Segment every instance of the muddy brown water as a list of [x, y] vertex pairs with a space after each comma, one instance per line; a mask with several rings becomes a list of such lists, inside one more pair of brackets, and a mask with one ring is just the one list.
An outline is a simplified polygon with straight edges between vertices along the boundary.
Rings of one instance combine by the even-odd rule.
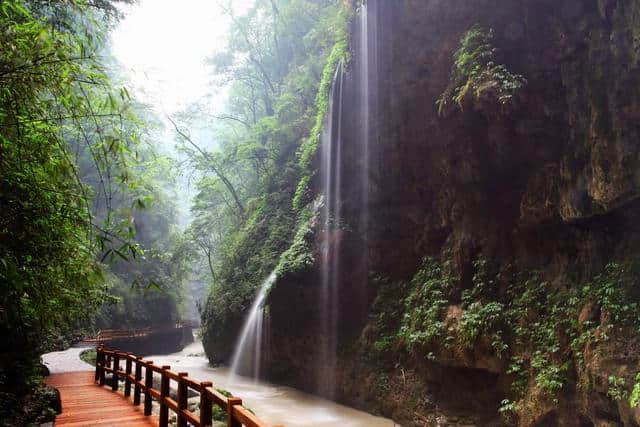
[[245, 406], [252, 409], [261, 419], [269, 424], [283, 424], [288, 427], [304, 426], [381, 427], [399, 426], [391, 420], [376, 416], [288, 387], [269, 383], [231, 374], [228, 367], [210, 367], [201, 343], [197, 340], [179, 352], [166, 355], [152, 355], [144, 359], [154, 360], [154, 364], [171, 366], [172, 370], [188, 372], [189, 376], [199, 381], [212, 381], [216, 387], [225, 389], [242, 398]]

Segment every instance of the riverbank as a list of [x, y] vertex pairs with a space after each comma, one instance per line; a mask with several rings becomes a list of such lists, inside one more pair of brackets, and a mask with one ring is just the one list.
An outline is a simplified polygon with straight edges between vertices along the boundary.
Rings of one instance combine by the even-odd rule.
[[154, 355], [147, 357], [159, 365], [170, 365], [173, 370], [188, 372], [190, 377], [203, 381], [211, 381], [215, 386], [229, 391], [243, 399], [243, 404], [254, 411], [261, 419], [270, 424], [283, 424], [289, 427], [328, 426], [355, 427], [391, 427], [399, 425], [389, 419], [376, 416], [288, 387], [233, 375], [227, 367], [211, 367], [200, 341], [196, 341], [179, 352], [166, 355]]
[[[196, 341], [178, 352], [167, 354], [158, 354], [144, 357], [159, 365], [170, 365], [174, 370], [188, 372], [189, 376], [200, 381], [211, 381], [215, 386], [229, 391], [243, 399], [243, 403], [254, 411], [261, 419], [270, 424], [283, 424], [289, 427], [306, 427], [310, 426], [327, 427], [332, 426], [353, 427], [392, 427], [397, 425], [392, 420], [372, 415], [289, 387], [273, 384], [231, 374], [229, 368], [223, 366], [219, 367], [210, 366], [200, 341]], [[93, 367], [80, 359], [80, 353], [91, 347], [85, 346], [76, 346], [63, 351], [47, 353], [42, 356], [43, 362], [52, 373], [94, 370]]]

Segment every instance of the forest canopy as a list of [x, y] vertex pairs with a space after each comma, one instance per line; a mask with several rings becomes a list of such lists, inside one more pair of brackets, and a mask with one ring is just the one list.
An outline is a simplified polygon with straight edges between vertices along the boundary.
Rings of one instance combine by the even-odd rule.
[[[315, 123], [321, 122], [326, 106], [318, 102], [318, 87], [328, 90], [327, 60], [332, 51], [334, 58], [345, 56], [349, 10], [341, 1], [257, 1], [239, 15], [230, 1], [218, 1], [221, 12], [229, 18], [230, 28], [226, 45], [213, 51], [207, 64], [214, 87], [229, 89], [223, 111], [212, 111], [205, 98], [168, 120], [187, 164], [179, 168], [176, 159], [154, 145], [154, 129], [164, 126], [154, 112], [131, 95], [126, 76], [112, 57], [109, 34], [122, 16], [120, 5], [131, 1], [93, 1], [65, 2], [5, 0], [0, 2], [0, 128], [0, 230], [0, 278], [4, 283], [0, 305], [3, 339], [0, 364], [1, 412], [6, 419], [19, 420], [26, 415], [13, 412], [23, 395], [40, 387], [39, 354], [96, 328], [172, 325], [186, 312], [183, 285], [190, 282], [194, 300], [200, 292], [194, 284], [210, 283], [210, 299], [228, 311], [211, 312], [211, 303], [203, 307], [204, 322], [220, 319], [223, 323], [243, 312], [260, 281], [273, 269], [290, 243], [302, 214], [292, 203], [300, 180], [307, 184], [314, 170], [300, 166], [300, 152]], [[192, 223], [184, 232], [179, 229], [172, 192], [179, 174], [196, 176]], [[194, 123], [207, 125], [212, 141], [202, 141], [190, 130]]]
[[[16, 400], [39, 384], [38, 356], [74, 331], [90, 329], [91, 325], [107, 326], [118, 320], [121, 326], [173, 321], [177, 318], [179, 275], [183, 273], [174, 250], [180, 243], [174, 224], [173, 208], [163, 188], [171, 178], [171, 159], [157, 153], [147, 134], [139, 131], [153, 124], [144, 107], [135, 101], [121, 81], [110, 55], [107, 34], [120, 15], [116, 2], [98, 0], [77, 2], [17, 1], [0, 1], [0, 128], [0, 278], [2, 282], [0, 308], [2, 343], [0, 347], [0, 418], [19, 423], [21, 414], [11, 414], [18, 406]], [[161, 310], [148, 311], [160, 302]]]
[[[230, 33], [226, 44], [211, 56], [209, 62], [214, 86], [230, 88], [223, 111], [213, 111], [204, 99], [183, 113], [172, 123], [192, 168], [198, 172], [197, 191], [192, 207], [193, 220], [187, 232], [207, 264], [211, 283], [208, 299], [202, 313], [204, 341], [211, 342], [232, 330], [225, 325], [236, 325], [250, 305], [257, 288], [280, 263], [280, 256], [292, 245], [297, 228], [304, 227], [309, 215], [303, 208], [310, 202], [308, 185], [315, 172], [311, 159], [314, 155], [327, 106], [327, 96], [337, 62], [348, 59], [348, 25], [352, 9], [344, 2], [335, 0], [315, 1], [306, 0], [268, 1], [257, 1], [241, 15], [236, 15], [230, 1], [218, 3], [231, 22]], [[219, 149], [209, 152], [207, 141], [200, 141], [191, 135], [190, 123], [208, 123]]]

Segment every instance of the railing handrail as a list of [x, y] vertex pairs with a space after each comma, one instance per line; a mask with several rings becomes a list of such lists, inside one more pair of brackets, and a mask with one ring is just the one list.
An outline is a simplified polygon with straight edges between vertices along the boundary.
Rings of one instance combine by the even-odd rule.
[[125, 329], [100, 329], [94, 337], [90, 338], [85, 338], [80, 342], [87, 343], [92, 343], [101, 344], [107, 341], [126, 338], [133, 338], [150, 335], [156, 333], [160, 333], [185, 328], [193, 328], [196, 326], [196, 322], [191, 320], [179, 320], [172, 326], [167, 326], [160, 328], [153, 328], [149, 327]]
[[[159, 423], [160, 427], [166, 427], [168, 423], [168, 409], [177, 414], [177, 427], [186, 427], [188, 423], [197, 427], [207, 427], [213, 424], [212, 405], [216, 404], [227, 412], [227, 427], [265, 427], [269, 426], [242, 405], [242, 400], [237, 397], [227, 397], [214, 388], [211, 382], [199, 382], [188, 377], [188, 372], [173, 372], [169, 366], [162, 366], [154, 365], [153, 361], [145, 360], [140, 356], [108, 349], [103, 345], [99, 345], [97, 349], [95, 379], [101, 387], [106, 384], [105, 373], [113, 374], [112, 390], [117, 392], [119, 380], [123, 379], [125, 383], [124, 396], [131, 397], [131, 387], [134, 387], [133, 405], [137, 406], [141, 404], [141, 395], [144, 394], [144, 416], [150, 416], [152, 411], [151, 403], [154, 398], [160, 405]], [[190, 388], [200, 393], [200, 414], [197, 415], [189, 410], [187, 405], [188, 393]], [[174, 381], [178, 384], [176, 401], [170, 397], [170, 381]], [[161, 374], [161, 381], [160, 390], [153, 388], [153, 372]], [[125, 361], [125, 370], [120, 369], [120, 361]], [[146, 369], [143, 378], [142, 368]]]

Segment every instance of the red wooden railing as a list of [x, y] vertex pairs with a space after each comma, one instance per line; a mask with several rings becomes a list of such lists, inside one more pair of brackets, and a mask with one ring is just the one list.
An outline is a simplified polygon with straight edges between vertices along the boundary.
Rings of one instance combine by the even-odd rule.
[[[97, 349], [95, 380], [101, 386], [106, 385], [106, 373], [113, 373], [112, 390], [117, 391], [121, 378], [124, 382], [124, 396], [130, 398], [133, 386], [133, 405], [140, 405], [144, 394], [144, 415], [150, 416], [152, 412], [152, 401], [156, 400], [160, 404], [159, 419], [159, 427], [168, 427], [169, 409], [177, 414], [177, 427], [187, 427], [188, 424], [197, 427], [204, 427], [211, 426], [213, 422], [212, 413], [212, 405], [216, 404], [227, 412], [227, 427], [265, 427], [269, 426], [242, 405], [242, 400], [237, 397], [227, 397], [214, 388], [212, 382], [199, 382], [188, 377], [188, 373], [171, 371], [169, 366], [154, 366], [153, 361], [145, 360], [140, 356], [108, 349], [100, 344]], [[199, 406], [200, 410], [199, 416], [189, 410], [187, 401], [189, 389], [195, 390], [200, 396]], [[177, 384], [177, 401], [170, 397], [170, 382], [174, 380]], [[161, 378], [160, 390], [153, 388], [153, 372], [160, 374]], [[123, 360], [125, 367], [122, 371], [120, 364]]]
[[179, 320], [174, 325], [161, 328], [151, 328], [149, 327], [133, 329], [101, 329], [96, 336], [82, 340], [81, 343], [90, 344], [95, 344], [99, 345], [112, 340], [144, 337], [159, 332], [164, 332], [187, 327], [190, 328], [194, 328], [198, 326], [196, 322], [192, 320]]

